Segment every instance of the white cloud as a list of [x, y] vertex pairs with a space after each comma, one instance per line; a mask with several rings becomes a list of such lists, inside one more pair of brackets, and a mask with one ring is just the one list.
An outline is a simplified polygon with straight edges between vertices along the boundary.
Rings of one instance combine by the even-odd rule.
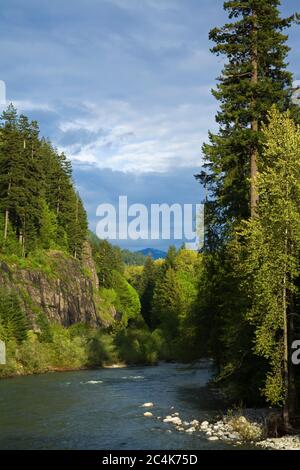
[[51, 105], [46, 103], [36, 102], [29, 100], [13, 100], [14, 107], [15, 106], [18, 110], [19, 111], [38, 111], [51, 112], [55, 112], [55, 110]]
[[[213, 126], [214, 109], [211, 105], [189, 104], [161, 110], [149, 110], [133, 108], [128, 102], [110, 101], [97, 106], [89, 103], [85, 103], [85, 112], [88, 111], [88, 117], [67, 121], [62, 121], [59, 126], [63, 136], [69, 135], [69, 145], [60, 146], [60, 150], [66, 152], [75, 163], [90, 164], [102, 169], [107, 168], [117, 171], [141, 173], [158, 172], [166, 172], [171, 169], [200, 166], [201, 162], [201, 148], [203, 141], [207, 139], [207, 130]], [[92, 132], [89, 143], [82, 144], [76, 141], [76, 134], [82, 131]]]
[[149, 7], [154, 10], [163, 11], [174, 10], [180, 8], [176, 0], [107, 0], [108, 2], [117, 6], [120, 8], [130, 10], [136, 11], [137, 9], [144, 10]]

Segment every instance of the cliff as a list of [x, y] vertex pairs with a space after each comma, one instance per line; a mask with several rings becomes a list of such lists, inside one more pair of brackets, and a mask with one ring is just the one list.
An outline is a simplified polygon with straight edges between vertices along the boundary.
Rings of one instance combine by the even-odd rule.
[[69, 326], [75, 323], [86, 323], [93, 327], [107, 326], [114, 321], [115, 313], [112, 308], [109, 312], [104, 311], [98, 289], [98, 279], [90, 248], [87, 243], [84, 248], [83, 260], [81, 262], [59, 251], [51, 251], [40, 254], [39, 258], [22, 260], [18, 259], [8, 260], [4, 258], [0, 263], [0, 287], [17, 292], [32, 328], [37, 329], [36, 319], [39, 312], [43, 312], [50, 321], [59, 323], [64, 326]]

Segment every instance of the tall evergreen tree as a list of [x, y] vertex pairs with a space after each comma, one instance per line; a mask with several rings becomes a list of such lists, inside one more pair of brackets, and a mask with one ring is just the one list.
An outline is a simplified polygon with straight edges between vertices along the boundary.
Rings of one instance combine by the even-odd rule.
[[176, 278], [176, 274], [173, 268], [169, 267], [162, 278], [156, 284], [154, 291], [152, 309], [153, 321], [166, 333], [166, 338], [170, 340], [175, 338], [179, 333], [180, 315], [184, 308], [182, 294], [179, 283]]
[[26, 116], [21, 115], [18, 121], [19, 137], [22, 142], [22, 150], [20, 156], [24, 166], [23, 181], [20, 181], [20, 201], [19, 208], [21, 223], [19, 234], [20, 241], [23, 249], [23, 253], [30, 251], [35, 248], [40, 231], [42, 218], [42, 201], [44, 197], [44, 177], [40, 153], [39, 130], [36, 120], [30, 123]]
[[2, 334], [2, 338], [6, 341], [13, 339], [17, 340], [19, 342], [25, 340], [27, 336], [28, 324], [26, 317], [20, 306], [19, 300], [17, 294], [13, 292], [9, 292], [2, 289], [0, 292], [1, 301], [0, 308], [0, 322]]
[[205, 160], [204, 171], [196, 177], [207, 186], [211, 201], [207, 206], [208, 211], [207, 216], [209, 224], [209, 241], [212, 245], [222, 239], [233, 223], [254, 214], [257, 201], [255, 182], [257, 174], [257, 156], [261, 149], [261, 127], [271, 106], [276, 103], [282, 111], [291, 105], [290, 100], [292, 76], [286, 69], [286, 59], [289, 49], [286, 44], [287, 36], [282, 32], [290, 26], [296, 16], [280, 19], [279, 0], [237, 0], [224, 2], [224, 9], [228, 12], [231, 22], [222, 27], [211, 30], [209, 38], [217, 44], [211, 49], [215, 55], [224, 55], [228, 58], [216, 89], [212, 94], [222, 103], [216, 119], [220, 126], [218, 134], [209, 133], [210, 143], [202, 146]]
[[[203, 172], [196, 177], [207, 186], [208, 200], [206, 204], [206, 250], [204, 268], [204, 281], [200, 286], [198, 307], [199, 331], [202, 345], [208, 346], [219, 367], [219, 378], [229, 378], [242, 399], [257, 395], [266, 369], [266, 361], [262, 359], [258, 366], [252, 350], [254, 328], [246, 320], [246, 311], [251, 308], [251, 298], [242, 287], [243, 275], [239, 269], [239, 261], [243, 248], [243, 240], [235, 234], [242, 220], [256, 215], [258, 202], [257, 179], [258, 156], [262, 158], [263, 140], [262, 126], [266, 121], [269, 110], [275, 102], [280, 110], [290, 108], [298, 119], [298, 109], [292, 105], [290, 100], [292, 76], [286, 69], [286, 59], [289, 49], [286, 44], [287, 38], [283, 31], [290, 27], [295, 16], [282, 19], [279, 12], [280, 0], [236, 0], [224, 2], [224, 7], [229, 15], [230, 22], [210, 32], [210, 39], [216, 43], [211, 52], [227, 57], [217, 88], [212, 93], [220, 102], [220, 109], [216, 117], [219, 128], [218, 134], [209, 133], [210, 142], [203, 146], [205, 162]], [[249, 377], [246, 388], [240, 389], [245, 377]]]
[[142, 284], [141, 291], [141, 297], [140, 295], [141, 303], [141, 313], [145, 321], [149, 327], [153, 326], [151, 315], [151, 309], [154, 291], [156, 280], [156, 274], [157, 270], [154, 262], [151, 256], [148, 256], [145, 263], [142, 275], [141, 284]]
[[20, 203], [20, 182], [22, 181], [24, 172], [24, 162], [20, 159], [21, 143], [18, 132], [17, 121], [17, 110], [11, 105], [4, 111], [1, 117], [2, 123], [1, 129], [0, 168], [0, 192], [1, 208], [4, 214], [4, 243], [7, 239], [9, 220], [17, 232], [21, 224], [19, 211]]
[[[76, 257], [80, 257], [83, 243], [87, 235], [87, 217], [81, 199], [73, 187], [71, 163], [64, 154], [59, 154], [53, 147], [50, 142], [39, 138], [39, 128], [36, 121], [30, 122], [24, 114], [19, 117], [15, 108], [11, 104], [1, 116], [0, 139], [0, 207], [1, 213], [0, 220], [2, 249], [25, 256], [36, 248], [55, 246], [60, 247]], [[8, 240], [8, 236], [15, 238], [20, 242], [18, 251], [12, 241]], [[50, 230], [48, 242], [46, 231]]]

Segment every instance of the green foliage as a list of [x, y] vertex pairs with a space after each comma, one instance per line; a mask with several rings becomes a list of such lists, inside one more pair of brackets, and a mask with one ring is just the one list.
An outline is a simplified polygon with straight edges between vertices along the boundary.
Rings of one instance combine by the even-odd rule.
[[40, 233], [40, 244], [42, 248], [47, 250], [55, 248], [57, 243], [57, 233], [58, 229], [57, 220], [56, 214], [51, 210], [45, 200], [42, 200], [41, 204], [42, 208], [42, 215]]
[[147, 257], [142, 274], [139, 285], [139, 291], [141, 302], [141, 312], [144, 319], [147, 324], [150, 328], [153, 327], [152, 316], [152, 304], [157, 275], [157, 266], [151, 257]]
[[128, 250], [122, 248], [121, 253], [122, 259], [126, 266], [143, 266], [148, 258], [143, 254], [138, 252], [132, 252]]
[[284, 330], [288, 314], [293, 305], [297, 291], [295, 283], [299, 276], [300, 238], [300, 127], [295, 124], [288, 113], [281, 114], [275, 107], [269, 114], [269, 124], [263, 128], [264, 142], [264, 150], [260, 163], [260, 171], [257, 181], [260, 196], [258, 212], [259, 217], [245, 223], [242, 233], [246, 240], [247, 254], [243, 267], [247, 279], [244, 284], [252, 300], [247, 316], [248, 321], [255, 326], [255, 352], [266, 359], [271, 367], [267, 376], [264, 394], [268, 401], [277, 405], [283, 402], [285, 394], [285, 385], [283, 381], [284, 360]]
[[[275, 103], [281, 112], [289, 108], [294, 118], [299, 120], [299, 109], [290, 102], [292, 76], [287, 70], [287, 37], [283, 32], [294, 22], [294, 17], [280, 18], [279, 0], [246, 0], [225, 2], [224, 7], [229, 16], [229, 22], [220, 28], [214, 28], [210, 33], [210, 39], [214, 41], [213, 54], [225, 56], [226, 61], [216, 89], [212, 92], [221, 105], [216, 117], [219, 128], [218, 134], [209, 133], [209, 142], [203, 145], [205, 164], [203, 170], [197, 177], [207, 188], [206, 214], [206, 239], [203, 270], [199, 277], [199, 290], [192, 321], [196, 326], [196, 334], [203, 356], [209, 353], [217, 365], [219, 382], [229, 390], [231, 395], [250, 402], [259, 400], [259, 389], [264, 389], [264, 397], [272, 403], [279, 403], [283, 393], [281, 369], [278, 365], [282, 356], [282, 311], [281, 307], [283, 282], [282, 272], [283, 266], [288, 269], [287, 280], [288, 298], [294, 297], [293, 288], [297, 267], [282, 252], [284, 223], [283, 214], [292, 213], [290, 202], [285, 206], [284, 198], [279, 202], [284, 190], [286, 165], [283, 154], [273, 155], [273, 174], [265, 144], [267, 137], [264, 123], [268, 123], [268, 112]], [[250, 186], [254, 187], [257, 182], [260, 200], [259, 217], [243, 225], [250, 215]], [[261, 187], [261, 178], [251, 179], [251, 160], [253, 170], [253, 155], [258, 161], [259, 169], [263, 174], [267, 167], [269, 182]], [[291, 185], [294, 192], [290, 194], [291, 199], [299, 200], [295, 186]], [[294, 225], [292, 238], [298, 230]], [[274, 190], [267, 189], [268, 183]]]
[[93, 334], [88, 343], [88, 364], [92, 366], [92, 365], [103, 366], [107, 365], [116, 364], [120, 362], [120, 356], [119, 352], [116, 347], [114, 335], [110, 334], [105, 334], [104, 332], [98, 331]]
[[42, 342], [51, 343], [53, 340], [52, 332], [50, 323], [48, 319], [44, 313], [40, 312], [37, 315], [36, 319], [36, 323], [37, 325], [40, 329], [39, 337], [39, 341]]
[[129, 320], [134, 320], [139, 316], [141, 307], [139, 298], [137, 293], [135, 290], [118, 271], [112, 271], [112, 286], [117, 295], [115, 306], [117, 310], [122, 316], [122, 321], [124, 325], [127, 325]]
[[162, 280], [156, 285], [153, 296], [153, 301], [152, 310], [154, 318], [161, 326], [167, 336], [172, 337], [177, 336], [179, 331], [179, 317], [183, 307], [183, 298], [181, 289], [176, 277], [174, 269], [169, 268], [166, 272]]
[[143, 289], [143, 278], [144, 266], [130, 265], [129, 266], [125, 266], [124, 274], [125, 278], [135, 289], [138, 293], [140, 297]]
[[122, 259], [121, 252], [120, 248], [112, 245], [106, 240], [102, 240], [98, 239], [95, 235], [90, 233], [90, 236], [89, 236], [92, 248], [93, 257], [95, 262], [100, 285], [102, 287], [109, 288], [113, 287], [113, 271], [124, 273], [124, 265]]
[[[215, 44], [211, 51], [218, 56], [223, 54], [227, 60], [216, 88], [212, 93], [220, 103], [220, 109], [215, 118], [221, 127], [218, 134], [209, 133], [210, 143], [203, 146], [205, 161], [204, 171], [198, 177], [207, 187], [211, 197], [206, 209], [206, 217], [209, 224], [207, 239], [211, 247], [218, 243], [222, 243], [234, 220], [240, 220], [249, 216], [249, 206], [250, 157], [255, 149], [260, 151], [262, 143], [261, 124], [266, 121], [269, 109], [275, 103], [282, 111], [289, 106], [295, 108], [295, 113], [299, 112], [296, 106], [292, 106], [289, 99], [292, 82], [292, 74], [287, 71], [286, 59], [289, 49], [286, 44], [287, 38], [283, 31], [292, 24], [294, 17], [280, 19], [279, 0], [246, 0], [225, 2], [224, 7], [231, 21], [222, 27], [211, 29], [210, 38]], [[254, 62], [257, 63], [257, 78], [256, 80]], [[253, 125], [254, 121], [258, 123], [258, 132]]]
[[57, 152], [47, 140], [39, 138], [39, 129], [36, 121], [29, 122], [28, 118], [24, 115], [18, 116], [16, 109], [11, 104], [1, 116], [2, 123], [0, 127], [0, 247], [1, 253], [12, 254], [24, 257], [38, 248], [62, 248], [76, 257], [80, 257], [83, 242], [87, 234], [87, 218], [81, 201], [74, 189], [71, 177], [71, 165], [64, 155]]
[[11, 292], [3, 289], [1, 289], [0, 294], [0, 322], [1, 328], [0, 332], [2, 340], [7, 341], [11, 340], [15, 340], [20, 343], [26, 339], [27, 335], [28, 325], [26, 317], [21, 308], [18, 296], [15, 292]]
[[157, 363], [158, 359], [158, 353], [157, 342], [150, 332], [147, 328], [140, 329], [132, 328], [120, 330], [116, 337], [115, 342], [121, 359], [127, 363], [140, 364], [146, 364], [153, 365]]

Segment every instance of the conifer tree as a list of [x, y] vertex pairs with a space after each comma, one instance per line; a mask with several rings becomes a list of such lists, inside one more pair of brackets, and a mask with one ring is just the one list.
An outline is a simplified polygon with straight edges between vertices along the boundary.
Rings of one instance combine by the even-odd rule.
[[0, 199], [1, 209], [4, 214], [4, 243], [7, 239], [9, 220], [16, 231], [19, 229], [21, 221], [19, 216], [20, 198], [20, 182], [22, 181], [24, 172], [24, 164], [20, 157], [21, 145], [17, 125], [17, 110], [10, 104], [6, 111], [4, 111], [1, 117], [2, 123], [1, 129], [0, 168]]
[[[39, 128], [36, 121], [30, 122], [24, 114], [19, 117], [15, 108], [11, 104], [2, 115], [2, 123], [0, 129], [0, 225], [2, 232], [0, 238], [3, 250], [25, 256], [36, 248], [55, 246], [67, 251], [74, 256], [80, 258], [83, 243], [87, 235], [87, 217], [81, 199], [73, 187], [71, 163], [64, 154], [59, 154], [47, 140], [39, 138]], [[13, 239], [19, 240], [19, 247], [17, 250]], [[47, 230], [51, 230], [47, 241]]]
[[216, 119], [220, 127], [218, 134], [209, 133], [210, 143], [202, 146], [205, 160], [204, 171], [196, 177], [207, 186], [211, 202], [207, 204], [210, 239], [211, 245], [221, 239], [233, 223], [254, 214], [257, 201], [255, 182], [257, 174], [257, 156], [261, 149], [261, 125], [266, 119], [267, 113], [274, 103], [282, 110], [291, 106], [290, 100], [292, 76], [286, 69], [286, 59], [289, 49], [286, 44], [287, 38], [283, 31], [290, 26], [295, 17], [280, 18], [279, 8], [280, 0], [237, 0], [224, 2], [224, 8], [228, 13], [231, 22], [220, 28], [214, 28], [210, 33], [210, 39], [216, 43], [211, 52], [217, 55], [224, 55], [228, 58], [213, 94], [221, 103]]
[[27, 335], [28, 325], [26, 317], [24, 313], [21, 308], [17, 294], [13, 292], [8, 292], [1, 288], [0, 295], [1, 299], [0, 308], [0, 323], [3, 334], [5, 340], [14, 339], [20, 342], [26, 339]]
[[145, 263], [142, 275], [141, 284], [142, 284], [141, 291], [142, 289], [141, 296], [141, 312], [144, 319], [148, 326], [151, 327], [153, 326], [151, 315], [151, 308], [153, 297], [156, 280], [156, 274], [157, 268], [156, 270], [155, 264], [151, 256], [148, 256]]
[[176, 274], [174, 269], [170, 267], [167, 270], [162, 279], [159, 279], [154, 290], [152, 309], [153, 321], [163, 329], [168, 339], [173, 339], [178, 335], [179, 329], [179, 318], [180, 314], [183, 310], [183, 300], [180, 286], [176, 278]]

